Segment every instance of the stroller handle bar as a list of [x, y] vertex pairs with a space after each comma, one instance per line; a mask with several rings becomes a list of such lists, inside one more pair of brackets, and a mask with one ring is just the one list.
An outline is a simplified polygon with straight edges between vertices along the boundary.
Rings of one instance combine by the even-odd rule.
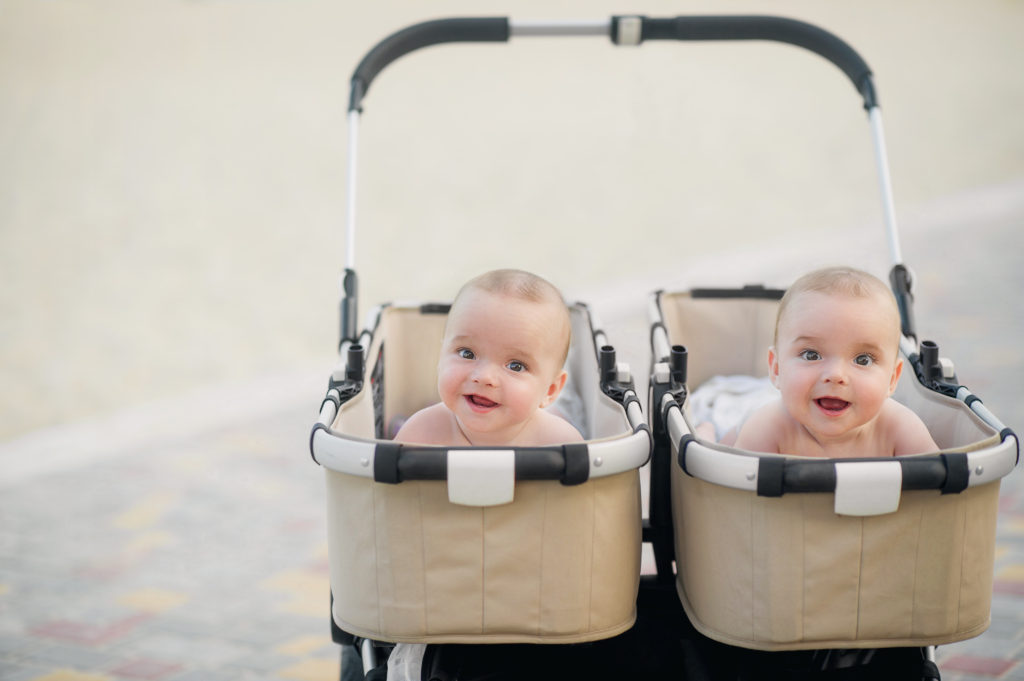
[[655, 18], [640, 16], [615, 16], [607, 20], [568, 22], [517, 22], [504, 17], [458, 18], [439, 19], [411, 25], [385, 38], [367, 53], [352, 75], [349, 110], [361, 111], [362, 101], [375, 77], [389, 64], [412, 51], [437, 44], [461, 42], [506, 42], [513, 36], [608, 36], [615, 45], [636, 45], [650, 40], [710, 41], [765, 40], [788, 43], [816, 53], [833, 63], [846, 74], [862, 97], [866, 110], [878, 105], [869, 67], [862, 57], [847, 43], [828, 31], [801, 21], [776, 16], [680, 16], [669, 18]]
[[635, 45], [654, 40], [703, 41], [736, 41], [763, 40], [787, 43], [816, 53], [834, 64], [848, 77], [862, 98], [871, 128], [879, 187], [891, 263], [900, 273], [900, 280], [894, 283], [905, 335], [916, 336], [909, 312], [912, 297], [910, 272], [903, 268], [883, 126], [870, 68], [862, 57], [846, 42], [822, 28], [794, 19], [764, 15], [651, 17], [623, 15], [601, 20], [579, 21], [515, 21], [505, 17], [464, 17], [437, 19], [414, 24], [395, 32], [378, 43], [363, 57], [351, 77], [348, 123], [345, 264], [340, 307], [340, 340], [356, 338], [358, 311], [357, 280], [355, 273], [356, 190], [358, 130], [363, 101], [374, 79], [389, 64], [414, 50], [445, 43], [506, 43], [513, 37], [555, 37], [606, 36], [616, 45]]

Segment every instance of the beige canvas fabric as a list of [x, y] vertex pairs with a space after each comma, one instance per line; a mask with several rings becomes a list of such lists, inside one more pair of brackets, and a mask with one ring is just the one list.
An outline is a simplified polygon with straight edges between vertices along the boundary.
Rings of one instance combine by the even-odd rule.
[[691, 477], [673, 467], [673, 511], [676, 522], [678, 592], [687, 613], [697, 629], [709, 637], [733, 645], [766, 650], [937, 645], [976, 636], [989, 627], [998, 482], [957, 494], [942, 496], [936, 491], [904, 492], [897, 513], [863, 518], [834, 515], [831, 494], [793, 494], [774, 499], [715, 485]]
[[[400, 642], [561, 643], [590, 641], [619, 634], [633, 625], [639, 580], [641, 520], [639, 475], [636, 470], [567, 487], [556, 481], [518, 482], [513, 503], [483, 508], [450, 504], [444, 481], [413, 481], [390, 485], [326, 470], [330, 577], [336, 623], [350, 633], [375, 639]], [[385, 420], [399, 419], [437, 400], [435, 370], [445, 316], [422, 314], [417, 309], [387, 309], [368, 356], [375, 359], [383, 346], [385, 361], [384, 388]], [[331, 429], [353, 437], [374, 438], [372, 390], [366, 390], [342, 409]], [[591, 420], [601, 421], [588, 431], [601, 438], [632, 433], [620, 408], [617, 427], [604, 401], [585, 395], [573, 402]], [[589, 331], [576, 334], [583, 348], [592, 347]], [[570, 364], [580, 363], [580, 351], [574, 348]], [[578, 312], [574, 314], [574, 329], [580, 322]]]
[[[960, 494], [941, 495], [938, 491], [904, 491], [896, 513], [867, 517], [836, 516], [833, 494], [792, 494], [773, 499], [700, 481], [673, 465], [672, 497], [678, 572], [677, 591], [690, 619], [703, 634], [725, 643], [763, 650], [912, 646], [949, 643], [981, 634], [989, 624], [999, 482], [972, 488]], [[671, 343], [688, 346], [690, 386], [718, 374], [765, 375], [776, 305], [774, 301], [736, 300], [694, 300], [683, 293], [663, 295], [662, 312]], [[965, 451], [997, 444], [997, 434], [960, 402], [926, 391], [906, 372], [896, 396], [922, 416], [940, 447]]]

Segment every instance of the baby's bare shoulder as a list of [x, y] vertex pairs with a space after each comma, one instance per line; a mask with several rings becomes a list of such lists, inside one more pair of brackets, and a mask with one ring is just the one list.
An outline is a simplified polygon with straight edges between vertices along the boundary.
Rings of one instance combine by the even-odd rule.
[[542, 410], [537, 412], [538, 426], [534, 440], [543, 445], [554, 444], [564, 444], [584, 441], [583, 436], [569, 421], [562, 417]]
[[787, 415], [781, 400], [774, 400], [754, 410], [743, 424], [733, 446], [740, 449], [770, 453], [778, 453], [780, 445], [784, 438], [788, 421]]
[[394, 441], [414, 444], [437, 445], [450, 444], [453, 437], [451, 413], [443, 403], [438, 403], [415, 412], [404, 424], [394, 436]]
[[880, 415], [887, 438], [892, 442], [893, 454], [897, 456], [911, 454], [934, 452], [939, 449], [922, 419], [910, 408], [890, 398], [886, 402]]

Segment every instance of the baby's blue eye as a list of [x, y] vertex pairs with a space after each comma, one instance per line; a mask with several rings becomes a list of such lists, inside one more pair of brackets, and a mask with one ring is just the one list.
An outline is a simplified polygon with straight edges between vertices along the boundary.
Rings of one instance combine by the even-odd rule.
[[465, 348], [459, 348], [455, 353], [461, 358], [470, 360], [475, 359], [475, 356], [471, 349]]
[[516, 360], [512, 360], [506, 365], [508, 369], [514, 372], [522, 372], [527, 370], [526, 365], [521, 362]]
[[802, 358], [809, 361], [816, 361], [821, 359], [820, 354], [814, 350], [808, 349], [803, 351], [798, 355]]
[[869, 366], [874, 363], [875, 360], [873, 356], [865, 353], [857, 356], [854, 361], [856, 365], [863, 366]]

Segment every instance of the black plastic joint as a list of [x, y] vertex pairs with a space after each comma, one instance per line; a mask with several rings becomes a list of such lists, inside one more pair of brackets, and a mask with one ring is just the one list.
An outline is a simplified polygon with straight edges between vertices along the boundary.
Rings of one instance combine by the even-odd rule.
[[913, 301], [912, 284], [909, 269], [902, 264], [896, 264], [889, 273], [890, 283], [896, 298], [901, 320], [901, 328], [904, 336], [917, 338], [913, 314]]
[[780, 497], [784, 495], [784, 476], [786, 460], [782, 458], [770, 457], [759, 457], [757, 484], [757, 496]]
[[381, 483], [394, 484], [401, 482], [398, 464], [401, 448], [400, 444], [392, 442], [378, 442], [375, 447], [374, 462], [374, 480]]
[[678, 446], [678, 452], [677, 461], [679, 466], [685, 474], [693, 476], [689, 472], [686, 465], [686, 450], [690, 443], [696, 441], [696, 438], [690, 434], [684, 434], [680, 439]]
[[667, 429], [668, 419], [668, 414], [669, 410], [673, 407], [682, 408], [678, 401], [669, 401], [664, 403], [661, 410], [661, 423], [663, 424], [662, 428], [663, 427]]
[[571, 486], [582, 484], [589, 479], [589, 450], [586, 443], [572, 443], [563, 446], [565, 465], [565, 471], [561, 479], [562, 485]]
[[1003, 442], [1009, 437], [1013, 437], [1016, 444], [1016, 452], [1015, 467], [1020, 461], [1020, 442], [1015, 432], [1010, 427], [1005, 427], [1000, 432], [1000, 437]]
[[946, 478], [941, 488], [941, 494], [955, 494], [964, 491], [968, 486], [970, 473], [967, 454], [963, 453], [947, 453], [939, 455], [946, 467]]
[[309, 445], [311, 456], [314, 462], [320, 465], [320, 462], [316, 458], [314, 447], [314, 441], [316, 433], [320, 430], [323, 430], [329, 433], [329, 429], [321, 423], [316, 423], [311, 431]]
[[[649, 335], [649, 347], [654, 347], [654, 335], [657, 329], [661, 329], [666, 332], [667, 337], [667, 330], [662, 321], [658, 321], [651, 324]], [[655, 362], [666, 361], [670, 358], [665, 357], [663, 358], [653, 358]]]

